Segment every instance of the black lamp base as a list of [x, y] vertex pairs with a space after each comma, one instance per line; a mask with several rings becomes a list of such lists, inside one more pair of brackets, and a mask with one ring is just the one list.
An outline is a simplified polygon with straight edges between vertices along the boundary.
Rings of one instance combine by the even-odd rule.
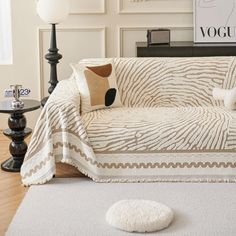
[[41, 106], [44, 107], [46, 103], [49, 98], [49, 96], [44, 98], [41, 100]]
[[[51, 94], [57, 85], [58, 81], [57, 74], [57, 65], [62, 57], [62, 55], [58, 53], [59, 49], [57, 48], [56, 37], [56, 25], [54, 24], [52, 24], [51, 36], [51, 40], [50, 47], [47, 54], [46, 53], [45, 57], [50, 65], [50, 78], [49, 82], [50, 86], [48, 89], [48, 93]], [[48, 99], [48, 97], [46, 97], [42, 99], [41, 104], [43, 106], [45, 105]]]

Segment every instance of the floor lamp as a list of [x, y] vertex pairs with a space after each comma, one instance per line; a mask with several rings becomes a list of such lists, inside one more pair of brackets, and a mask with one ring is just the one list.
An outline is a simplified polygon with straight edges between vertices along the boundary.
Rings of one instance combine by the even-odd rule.
[[[65, 20], [69, 13], [69, 5], [68, 0], [38, 0], [37, 5], [37, 12], [40, 17], [43, 21], [52, 25], [51, 36], [51, 44], [47, 54], [46, 53], [45, 57], [50, 65], [50, 81], [49, 79], [50, 86], [48, 89], [49, 94], [51, 94], [55, 88], [58, 82], [57, 73], [57, 65], [62, 57], [62, 55], [58, 53], [59, 49], [58, 51], [56, 40], [56, 25], [64, 20]], [[49, 97], [44, 97], [41, 102], [42, 106], [44, 106], [47, 101]]]

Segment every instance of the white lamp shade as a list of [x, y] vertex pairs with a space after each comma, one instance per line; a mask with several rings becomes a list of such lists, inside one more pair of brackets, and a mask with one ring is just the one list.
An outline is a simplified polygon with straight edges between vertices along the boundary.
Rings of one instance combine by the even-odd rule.
[[69, 13], [69, 5], [68, 0], [38, 0], [37, 5], [37, 12], [41, 19], [46, 22], [52, 24], [57, 24], [65, 20]]

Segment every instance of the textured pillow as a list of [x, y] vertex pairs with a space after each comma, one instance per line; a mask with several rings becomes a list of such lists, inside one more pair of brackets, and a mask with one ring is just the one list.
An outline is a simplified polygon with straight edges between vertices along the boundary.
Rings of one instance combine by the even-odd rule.
[[106, 214], [106, 219], [107, 223], [114, 227], [125, 231], [132, 232], [138, 232], [142, 233], [147, 232], [152, 232], [156, 231], [161, 230], [169, 226], [173, 219], [174, 215], [173, 210], [163, 204], [154, 201], [142, 200], [135, 200], [129, 199], [131, 200], [122, 200], [116, 203], [109, 208]]
[[223, 100], [224, 102], [225, 107], [232, 110], [236, 110], [236, 87], [232, 89], [226, 89], [214, 88], [213, 91], [213, 98], [216, 100]]
[[78, 86], [81, 97], [81, 110], [82, 114], [88, 112], [99, 109], [105, 108], [118, 107], [122, 106], [120, 99], [119, 93], [116, 82], [116, 77], [112, 60], [107, 63], [102, 65], [94, 66], [90, 66], [82, 64], [83, 63], [77, 64], [71, 64], [71, 66], [77, 79]]

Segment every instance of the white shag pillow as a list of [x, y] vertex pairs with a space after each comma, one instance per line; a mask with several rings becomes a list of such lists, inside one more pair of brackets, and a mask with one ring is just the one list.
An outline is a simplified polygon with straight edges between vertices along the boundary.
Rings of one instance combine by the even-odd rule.
[[225, 107], [229, 109], [234, 110], [236, 109], [236, 88], [231, 89], [227, 90], [226, 89], [214, 88], [213, 91], [213, 98], [216, 100], [223, 100], [224, 102]]
[[146, 232], [152, 232], [161, 230], [169, 226], [172, 221], [174, 217], [173, 211], [168, 207], [160, 203], [154, 201], [144, 200], [123, 200], [116, 203], [109, 208], [106, 214], [106, 219], [107, 223], [114, 227], [125, 231], [132, 232], [137, 232], [141, 233]]

